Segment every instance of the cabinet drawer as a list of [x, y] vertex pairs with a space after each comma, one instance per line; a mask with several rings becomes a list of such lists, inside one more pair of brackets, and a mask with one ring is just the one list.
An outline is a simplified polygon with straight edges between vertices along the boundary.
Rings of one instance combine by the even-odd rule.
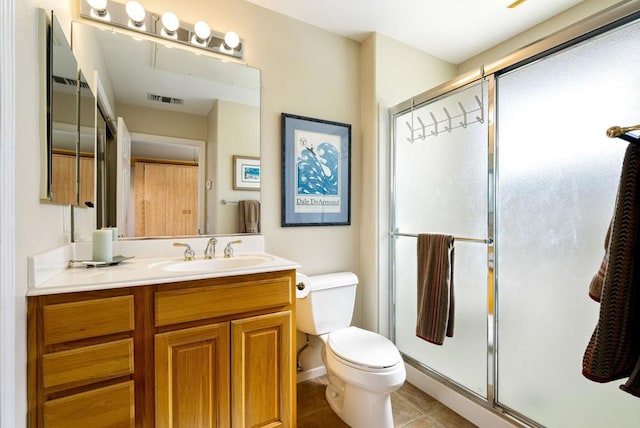
[[67, 385], [81, 385], [132, 374], [134, 370], [133, 345], [133, 339], [126, 339], [117, 341], [70, 350], [46, 354], [43, 358], [43, 382], [45, 388]]
[[134, 385], [132, 380], [124, 383], [109, 386], [49, 401], [44, 403], [44, 426], [48, 428], [89, 427], [93, 428], [112, 427], [134, 427]]
[[129, 331], [134, 329], [134, 300], [132, 295], [121, 296], [66, 303], [47, 305], [43, 307], [44, 325], [44, 341], [46, 345]]
[[292, 287], [289, 276], [270, 279], [249, 281], [231, 284], [215, 285], [155, 292], [155, 326], [161, 326], [210, 318], [292, 304]]

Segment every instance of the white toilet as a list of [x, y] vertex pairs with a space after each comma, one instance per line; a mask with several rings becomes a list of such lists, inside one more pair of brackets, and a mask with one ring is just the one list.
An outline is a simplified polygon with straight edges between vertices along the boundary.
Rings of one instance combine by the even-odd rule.
[[297, 331], [320, 336], [323, 341], [322, 357], [327, 370], [329, 384], [326, 390], [326, 398], [334, 412], [346, 423], [354, 428], [386, 428], [393, 427], [393, 422], [390, 393], [401, 387], [405, 380], [406, 374], [404, 363], [399, 352], [393, 343], [381, 335], [349, 325], [352, 317], [358, 280], [355, 274], [348, 272], [309, 276], [298, 275], [297, 284], [303, 283], [305, 289], [298, 293], [296, 313]]

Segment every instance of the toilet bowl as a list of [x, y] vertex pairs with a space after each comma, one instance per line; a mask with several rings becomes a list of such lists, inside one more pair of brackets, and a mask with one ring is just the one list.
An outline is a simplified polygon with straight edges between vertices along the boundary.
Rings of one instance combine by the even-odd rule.
[[381, 335], [350, 325], [355, 299], [355, 290], [358, 278], [351, 272], [308, 277], [299, 274], [297, 282], [309, 288], [297, 301], [297, 329], [305, 333], [317, 335], [323, 340], [322, 358], [326, 368], [329, 383], [325, 395], [332, 410], [346, 423], [354, 428], [393, 428], [393, 421], [390, 394], [402, 386], [406, 377], [405, 367], [401, 355], [393, 343]]
[[348, 327], [320, 337], [324, 340], [322, 354], [327, 371], [329, 383], [325, 395], [328, 402], [334, 412], [346, 423], [354, 428], [365, 427], [394, 427], [390, 394], [402, 386], [406, 377], [406, 373], [404, 363], [396, 347], [381, 335], [354, 327]]

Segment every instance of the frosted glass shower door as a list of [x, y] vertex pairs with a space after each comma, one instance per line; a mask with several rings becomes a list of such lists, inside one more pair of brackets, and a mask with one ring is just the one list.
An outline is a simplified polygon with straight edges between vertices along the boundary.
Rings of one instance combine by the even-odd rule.
[[637, 124], [640, 120], [640, 57], [636, 54], [640, 41], [640, 25], [634, 24], [601, 36], [498, 78], [497, 83], [498, 160], [496, 269], [499, 307], [498, 344], [498, 402], [548, 427], [639, 427], [640, 400], [618, 389], [620, 381], [604, 384], [593, 383], [581, 375], [583, 353], [596, 324], [599, 306], [588, 297], [588, 286], [602, 259], [605, 233], [613, 211], [622, 158], [627, 142], [607, 138], [604, 133], [609, 126]]
[[[486, 102], [481, 95], [481, 85], [476, 85], [395, 117], [395, 145], [394, 150], [395, 198], [394, 227], [397, 232], [406, 234], [433, 233], [449, 234], [460, 237], [487, 238], [487, 122], [484, 118]], [[417, 241], [415, 237], [398, 236], [394, 239], [396, 304], [395, 311], [395, 339], [400, 351], [432, 370], [451, 379], [474, 393], [485, 396], [487, 381], [487, 246], [482, 243], [456, 241], [454, 267], [455, 329], [453, 338], [447, 337], [441, 347], [416, 337], [417, 295]], [[467, 127], [463, 126], [465, 118], [463, 112], [468, 112]]]

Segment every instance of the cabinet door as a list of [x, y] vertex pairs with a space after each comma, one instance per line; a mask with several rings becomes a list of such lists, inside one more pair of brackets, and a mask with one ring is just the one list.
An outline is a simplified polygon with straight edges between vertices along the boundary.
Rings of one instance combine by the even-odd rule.
[[229, 397], [230, 384], [229, 377], [229, 356], [230, 352], [228, 323], [220, 323], [159, 334], [155, 335], [156, 409], [156, 427], [228, 427], [230, 410]]
[[233, 427], [289, 427], [295, 425], [295, 387], [293, 375], [294, 366], [293, 361], [292, 314], [290, 310], [278, 313], [253, 317], [232, 322], [232, 375], [233, 379], [232, 396], [232, 409]]

